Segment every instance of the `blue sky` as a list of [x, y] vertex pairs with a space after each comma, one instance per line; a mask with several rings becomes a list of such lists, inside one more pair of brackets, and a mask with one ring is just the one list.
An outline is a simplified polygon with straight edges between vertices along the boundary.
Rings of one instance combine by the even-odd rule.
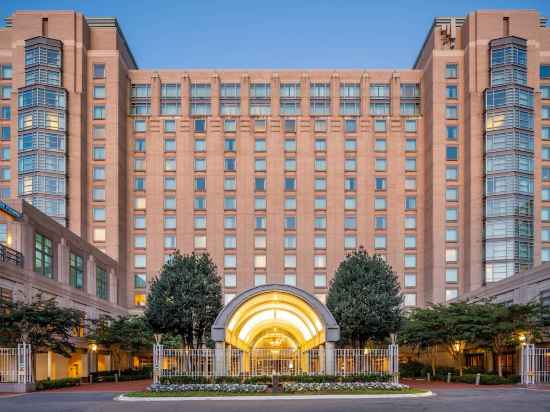
[[383, 1], [357, 0], [163, 0], [148, 1], [142, 0], [60, 0], [56, 1], [12, 0], [0, 0], [0, 17], [8, 16], [15, 10], [57, 9], [64, 10], [73, 9], [90, 16], [112, 16], [117, 17], [140, 68], [410, 68], [432, 22], [434, 16], [462, 15], [476, 9], [526, 8], [539, 10], [543, 15], [550, 16], [550, 0], [491, 1], [487, 0], [418, 0], [414, 1], [392, 0]]

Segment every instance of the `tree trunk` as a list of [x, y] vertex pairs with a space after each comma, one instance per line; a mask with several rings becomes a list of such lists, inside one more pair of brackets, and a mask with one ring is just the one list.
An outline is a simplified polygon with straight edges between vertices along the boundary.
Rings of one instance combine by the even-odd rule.
[[435, 376], [436, 372], [436, 359], [435, 354], [432, 354], [431, 358], [431, 362], [432, 376]]
[[497, 354], [497, 360], [498, 376], [501, 377], [503, 376], [502, 369], [502, 356], [499, 354]]

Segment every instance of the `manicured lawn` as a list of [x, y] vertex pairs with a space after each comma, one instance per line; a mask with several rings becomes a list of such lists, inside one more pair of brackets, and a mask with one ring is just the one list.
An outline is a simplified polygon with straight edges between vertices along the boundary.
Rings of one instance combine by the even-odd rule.
[[205, 391], [171, 392], [151, 392], [147, 391], [127, 393], [126, 396], [139, 398], [140, 397], [217, 397], [240, 396], [274, 396], [309, 395], [381, 395], [404, 394], [418, 394], [428, 392], [425, 390], [413, 388], [408, 389], [392, 390], [373, 389], [369, 390], [343, 391], [306, 392], [296, 392], [298, 393], [280, 392], [275, 393], [269, 392], [248, 393], [250, 392], [236, 393]]

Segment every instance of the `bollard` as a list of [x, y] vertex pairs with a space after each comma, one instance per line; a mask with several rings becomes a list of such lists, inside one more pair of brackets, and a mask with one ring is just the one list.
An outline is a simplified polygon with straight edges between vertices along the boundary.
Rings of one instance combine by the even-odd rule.
[[272, 393], [274, 393], [278, 392], [279, 378], [279, 376], [275, 374], [273, 374], [272, 377]]
[[92, 384], [93, 382], [93, 375], [90, 374], [89, 377], [89, 383]]
[[480, 373], [477, 373], [476, 376], [475, 381], [475, 385], [478, 386], [480, 385]]
[[119, 379], [119, 377], [118, 373], [115, 373], [115, 383], [118, 383]]
[[428, 371], [427, 376], [427, 382], [430, 382], [431, 380], [431, 375]]
[[447, 383], [451, 383], [451, 373], [448, 373], [447, 376]]

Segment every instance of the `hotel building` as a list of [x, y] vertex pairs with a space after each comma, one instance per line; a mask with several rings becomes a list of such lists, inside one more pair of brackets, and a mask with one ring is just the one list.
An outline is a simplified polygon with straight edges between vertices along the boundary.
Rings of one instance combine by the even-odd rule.
[[24, 199], [118, 262], [124, 296], [118, 303], [136, 312], [145, 302], [147, 287], [172, 252], [209, 251], [218, 267], [227, 302], [245, 289], [271, 283], [297, 286], [324, 301], [332, 275], [348, 251], [364, 246], [369, 252], [383, 255], [399, 277], [407, 306], [423, 306], [431, 302], [443, 302], [550, 260], [550, 31], [543, 16], [532, 10], [475, 11], [464, 17], [436, 17], [411, 69], [364, 70], [139, 69], [116, 19], [87, 17], [72, 11], [15, 12], [0, 30], [0, 197]]

